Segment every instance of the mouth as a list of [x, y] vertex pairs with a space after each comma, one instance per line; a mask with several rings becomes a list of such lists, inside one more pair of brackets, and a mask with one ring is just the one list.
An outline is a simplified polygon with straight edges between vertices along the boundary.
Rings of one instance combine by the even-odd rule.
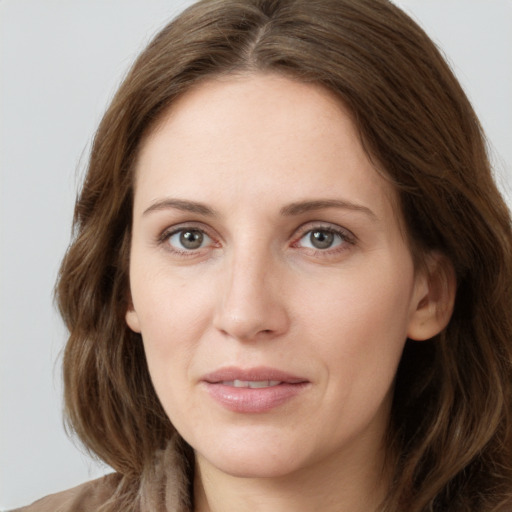
[[252, 381], [246, 381], [236, 379], [232, 381], [222, 381], [221, 384], [227, 386], [238, 388], [244, 388], [259, 389], [271, 387], [279, 385], [283, 382], [282, 381], [274, 380]]
[[281, 384], [297, 384], [309, 381], [306, 379], [278, 369], [267, 367], [257, 367], [245, 369], [234, 367], [225, 367], [203, 376], [202, 380], [209, 383], [216, 384], [222, 384], [234, 387], [264, 387], [275, 386]]
[[202, 383], [211, 398], [224, 408], [236, 413], [260, 413], [267, 412], [287, 403], [306, 390], [311, 383], [306, 379], [275, 369], [263, 367], [248, 369], [243, 369], [230, 367], [213, 372], [203, 377]]

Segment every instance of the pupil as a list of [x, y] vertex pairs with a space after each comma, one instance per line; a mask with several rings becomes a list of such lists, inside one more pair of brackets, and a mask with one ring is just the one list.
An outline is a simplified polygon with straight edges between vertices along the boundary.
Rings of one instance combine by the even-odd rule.
[[329, 248], [332, 244], [334, 240], [334, 234], [326, 231], [313, 231], [310, 236], [310, 240], [313, 246], [318, 249], [324, 249]]
[[195, 249], [199, 248], [202, 244], [203, 240], [203, 235], [200, 231], [196, 231], [188, 230], [190, 231], [185, 231], [180, 234], [180, 242], [182, 246], [188, 249]]

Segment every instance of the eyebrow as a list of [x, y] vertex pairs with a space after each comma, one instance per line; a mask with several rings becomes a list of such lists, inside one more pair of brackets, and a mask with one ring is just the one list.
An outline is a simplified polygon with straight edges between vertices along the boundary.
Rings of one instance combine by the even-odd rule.
[[[346, 209], [363, 213], [367, 215], [374, 220], [377, 220], [375, 213], [367, 207], [342, 200], [326, 199], [318, 199], [305, 201], [295, 202], [281, 208], [280, 213], [283, 216], [297, 216], [312, 211], [330, 208]], [[168, 209], [175, 209], [183, 211], [190, 212], [210, 217], [216, 217], [217, 213], [211, 208], [203, 203], [187, 200], [171, 198], [168, 198], [158, 201], [149, 206], [143, 213], [144, 216], [152, 212]]]
[[167, 198], [156, 202], [149, 206], [143, 213], [144, 216], [152, 212], [168, 209], [175, 209], [183, 211], [190, 212], [206, 216], [215, 217], [216, 215], [214, 210], [202, 203], [193, 201], [170, 198]]
[[292, 203], [282, 208], [280, 212], [282, 216], [294, 216], [313, 211], [329, 208], [337, 208], [350, 210], [363, 213], [367, 215], [374, 220], [378, 220], [374, 212], [367, 207], [342, 200], [326, 199], [319, 199], [317, 200], [312, 200]]

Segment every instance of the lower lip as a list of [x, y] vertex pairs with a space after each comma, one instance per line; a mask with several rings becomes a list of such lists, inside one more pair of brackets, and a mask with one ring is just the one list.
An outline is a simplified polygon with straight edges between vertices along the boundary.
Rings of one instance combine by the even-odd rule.
[[206, 388], [212, 398], [230, 411], [241, 413], [260, 413], [269, 411], [284, 404], [292, 399], [300, 393], [307, 387], [308, 383], [304, 382], [292, 384], [290, 383], [283, 383], [276, 386], [272, 386], [265, 388], [239, 388], [218, 383], [211, 383], [205, 382]]

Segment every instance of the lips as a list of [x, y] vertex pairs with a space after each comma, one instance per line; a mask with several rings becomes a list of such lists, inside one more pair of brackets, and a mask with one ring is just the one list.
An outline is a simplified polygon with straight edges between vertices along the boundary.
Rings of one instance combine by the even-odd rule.
[[242, 413], [260, 413], [269, 411], [286, 403], [304, 391], [310, 384], [308, 380], [276, 369], [263, 367], [247, 369], [230, 367], [218, 370], [204, 376], [202, 382], [211, 398], [223, 407], [233, 412]]
[[226, 383], [238, 381], [241, 382], [274, 382], [295, 384], [308, 381], [308, 380], [277, 369], [265, 367], [261, 367], [244, 369], [233, 367], [226, 367], [205, 375], [201, 380], [211, 383]]

